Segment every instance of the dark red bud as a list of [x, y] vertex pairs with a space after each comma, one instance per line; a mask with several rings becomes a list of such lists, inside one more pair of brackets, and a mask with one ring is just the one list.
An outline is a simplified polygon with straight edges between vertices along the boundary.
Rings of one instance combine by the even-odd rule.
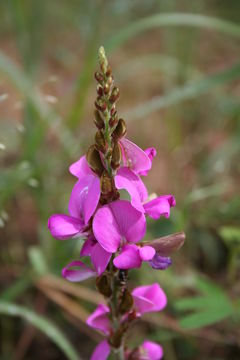
[[110, 102], [112, 103], [116, 102], [119, 98], [120, 97], [120, 93], [119, 88], [115, 87], [114, 87], [112, 91], [111, 95], [109, 99]]
[[104, 153], [105, 153], [107, 149], [107, 145], [103, 134], [101, 130], [99, 130], [95, 135], [95, 140], [96, 148], [100, 151]]
[[97, 86], [97, 92], [99, 96], [103, 96], [103, 91], [104, 93], [102, 86], [98, 85]]
[[112, 70], [110, 66], [108, 65], [106, 73], [107, 78], [108, 77], [112, 74]]
[[100, 130], [105, 128], [105, 124], [104, 121], [101, 116], [99, 112], [97, 111], [99, 110], [95, 110], [94, 112], [94, 116], [95, 118], [94, 122], [97, 128], [100, 129]]
[[104, 79], [103, 75], [101, 73], [97, 72], [95, 72], [94, 76], [95, 74], [95, 79], [100, 83], [102, 83]]
[[118, 142], [114, 145], [112, 153], [111, 166], [114, 170], [118, 169], [121, 163], [122, 154], [121, 149], [121, 148]]
[[102, 112], [103, 112], [107, 109], [107, 105], [102, 99], [98, 98], [95, 102], [95, 107]]

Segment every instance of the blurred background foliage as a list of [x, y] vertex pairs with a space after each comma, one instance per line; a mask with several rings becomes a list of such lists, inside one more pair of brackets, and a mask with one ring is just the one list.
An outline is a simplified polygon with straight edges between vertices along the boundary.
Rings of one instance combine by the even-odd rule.
[[240, 196], [239, 192], [240, 170], [240, 81], [240, 2], [236, 0], [189, 1], [185, 0], [104, 0], [60, 0], [9, 0], [0, 2], [0, 212], [0, 314], [0, 359], [88, 359], [100, 335], [88, 329], [84, 321], [99, 299], [94, 289], [94, 280], [78, 285], [61, 280], [61, 268], [79, 254], [81, 244], [77, 241], [59, 242], [51, 238], [47, 230], [47, 219], [53, 213], [66, 212], [69, 196], [74, 180], [68, 172], [68, 166], [85, 152], [91, 143], [94, 131], [93, 120], [93, 104], [96, 86], [93, 76], [96, 65], [96, 51], [100, 45], [104, 45], [114, 71], [116, 83], [121, 89], [121, 98], [118, 108], [128, 125], [128, 137], [143, 147], [155, 146], [158, 152], [152, 171], [146, 180], [149, 190], [160, 194], [171, 193], [176, 196], [177, 203], [170, 220], [149, 221], [148, 239], [182, 230], [186, 232], [187, 240], [182, 250], [175, 256], [172, 268], [164, 272], [151, 271], [146, 265], [137, 271], [132, 271], [131, 285], [158, 281], [167, 293], [169, 301], [168, 308], [163, 313], [148, 317], [132, 331], [129, 342], [134, 345], [146, 336], [163, 344], [167, 360], [212, 359], [210, 360], [240, 359], [240, 300], [239, 266], [240, 262]]

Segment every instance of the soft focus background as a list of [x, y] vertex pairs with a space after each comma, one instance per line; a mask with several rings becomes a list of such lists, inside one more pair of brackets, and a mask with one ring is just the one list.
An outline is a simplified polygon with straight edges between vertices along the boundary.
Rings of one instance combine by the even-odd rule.
[[132, 330], [129, 339], [131, 346], [137, 345], [146, 337], [163, 344], [166, 360], [207, 360], [240, 359], [240, 285], [239, 281], [240, 249], [240, 122], [240, 2], [236, 0], [189, 1], [185, 0], [111, 0], [107, 1], [53, 0], [9, 0], [0, 2], [0, 250], [0, 360], [43, 359], [88, 359], [100, 337], [83, 323], [98, 301], [94, 280], [72, 285], [61, 279], [61, 268], [79, 255], [80, 243], [76, 240], [61, 242], [53, 239], [47, 231], [47, 219], [53, 213], [66, 212], [70, 192], [75, 180], [68, 172], [68, 166], [82, 155], [93, 141], [93, 104], [96, 86], [93, 74], [97, 67], [97, 50], [100, 45], [105, 46], [121, 95], [118, 107], [119, 115], [125, 118], [128, 126], [128, 137], [142, 147], [155, 146], [158, 152], [152, 171], [146, 180], [150, 192], [175, 195], [177, 204], [169, 220], [149, 221], [148, 240], [184, 229], [188, 238], [181, 251], [173, 256], [173, 266], [165, 272], [152, 271], [147, 265], [140, 270], [131, 272], [131, 286], [158, 281], [168, 295], [168, 307], [161, 313], [148, 316]]

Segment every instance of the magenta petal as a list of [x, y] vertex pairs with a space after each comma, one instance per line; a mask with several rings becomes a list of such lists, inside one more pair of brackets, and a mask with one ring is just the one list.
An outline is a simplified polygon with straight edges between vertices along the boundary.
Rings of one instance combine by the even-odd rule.
[[102, 247], [107, 251], [112, 253], [116, 252], [120, 244], [121, 240], [121, 236], [119, 228], [110, 207], [106, 205], [99, 209], [96, 213], [93, 219], [93, 230], [95, 237]]
[[100, 197], [100, 180], [97, 176], [89, 175], [83, 178], [79, 179], [75, 185], [72, 191], [69, 203], [69, 211], [70, 215], [74, 216], [74, 217], [82, 219], [86, 225], [91, 217], [95, 211]]
[[111, 326], [110, 323], [109, 316], [108, 318], [109, 308], [104, 304], [99, 304], [97, 308], [95, 310], [88, 318], [86, 322], [89, 326], [95, 329], [102, 331], [104, 334], [109, 335]]
[[124, 166], [131, 168], [134, 172], [138, 173], [140, 172], [149, 170], [151, 167], [151, 161], [146, 153], [140, 148], [137, 145], [125, 138], [124, 138], [120, 140], [120, 144], [122, 148], [123, 162]]
[[[156, 156], [157, 152], [155, 148], [153, 147], [149, 147], [151, 148], [147, 148], [145, 151], [145, 152], [148, 156], [151, 162], [152, 165], [153, 158]], [[142, 171], [137, 174], [144, 176], [148, 176], [147, 175], [150, 169], [146, 170], [148, 171]]]
[[129, 242], [137, 242], [141, 240], [145, 234], [146, 230], [146, 221], [145, 216], [134, 208], [132, 206], [130, 202], [123, 200], [118, 200], [102, 207], [96, 213], [93, 220], [93, 228], [94, 234], [96, 239], [105, 250], [112, 253], [116, 252], [121, 244], [121, 240], [125, 240]]
[[94, 245], [97, 243], [93, 236], [89, 236], [85, 241], [80, 252], [80, 256], [82, 257], [83, 256], [91, 256]]
[[80, 261], [72, 261], [72, 262], [68, 264], [65, 268], [62, 269], [62, 276], [66, 279], [72, 282], [77, 282], [85, 280], [91, 277], [92, 277], [96, 276], [96, 272]]
[[91, 261], [94, 267], [98, 274], [99, 275], [101, 275], [105, 270], [111, 258], [112, 254], [112, 253], [107, 252], [97, 241], [92, 250], [91, 257]]
[[140, 315], [146, 312], [153, 312], [162, 310], [166, 305], [167, 303], [167, 298], [165, 294], [159, 285], [159, 284], [155, 283], [154, 284], [146, 286], [141, 286], [136, 288], [132, 291], [132, 295], [134, 299], [134, 303], [137, 311]]
[[92, 175], [94, 174], [88, 165], [86, 158], [86, 156], [82, 156], [78, 161], [72, 164], [69, 168], [70, 173], [75, 176], [79, 178], [83, 177], [87, 175]]
[[104, 340], [98, 344], [95, 349], [92, 355], [91, 356], [90, 360], [105, 360], [107, 359], [109, 355], [111, 350], [109, 345], [107, 341], [108, 340]]
[[121, 253], [113, 260], [114, 266], [120, 269], [127, 269], [138, 268], [141, 266], [142, 262], [141, 257], [140, 259], [138, 247], [134, 244], [130, 244], [132, 245], [125, 245], [122, 249]]
[[139, 176], [137, 175], [127, 167], [121, 167], [118, 171], [116, 176], [115, 177], [115, 184], [117, 189], [124, 189], [130, 194], [131, 198], [131, 202], [134, 207], [138, 210], [143, 212], [144, 210], [142, 203], [148, 196], [148, 193], [146, 188]]
[[161, 215], [165, 216], [167, 219], [170, 215], [170, 208], [176, 205], [175, 198], [171, 195], [165, 195], [158, 197], [144, 204], [144, 208], [146, 213], [151, 217], [154, 219], [158, 219]]
[[163, 351], [162, 347], [158, 344], [154, 342], [147, 340], [145, 340], [141, 346], [141, 347], [143, 350], [145, 356], [144, 357], [140, 357], [140, 360], [160, 360], [163, 356]]
[[118, 225], [122, 238], [126, 239], [126, 241], [131, 243], [140, 241], [144, 237], [146, 230], [146, 220], [144, 214], [138, 211], [133, 207], [129, 201], [123, 200], [119, 200], [109, 204], [109, 208], [110, 207]]
[[140, 248], [139, 249], [139, 253], [140, 257], [142, 260], [143, 261], [147, 261], [151, 260], [154, 256], [156, 252], [156, 251], [153, 247], [149, 246], [145, 246]]
[[53, 237], [57, 238], [55, 239], [65, 240], [74, 236], [82, 232], [83, 228], [83, 224], [80, 220], [70, 216], [62, 214], [55, 214], [50, 217], [48, 221], [48, 227]]

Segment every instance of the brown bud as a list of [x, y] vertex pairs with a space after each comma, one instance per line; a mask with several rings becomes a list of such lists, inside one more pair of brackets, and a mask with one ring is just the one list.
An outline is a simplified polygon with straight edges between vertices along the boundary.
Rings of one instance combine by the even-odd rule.
[[101, 193], [105, 196], [112, 194], [114, 188], [113, 185], [113, 180], [111, 176], [110, 176], [106, 170], [103, 171], [100, 181], [101, 191]]
[[112, 334], [109, 340], [109, 344], [110, 343], [112, 347], [117, 348], [119, 348], [121, 345], [123, 336], [127, 329], [126, 327], [126, 323], [123, 322], [119, 328]]
[[109, 121], [109, 126], [112, 128], [117, 125], [118, 121], [117, 111], [115, 111], [112, 115]]
[[96, 285], [99, 292], [106, 297], [110, 297], [112, 294], [112, 289], [111, 289], [108, 277], [106, 275], [102, 275], [102, 276], [97, 277], [96, 281]]
[[159, 255], [164, 256], [170, 256], [172, 252], [179, 250], [183, 245], [185, 241], [185, 233], [183, 232], [178, 232], [180, 233], [175, 233], [167, 236], [161, 237], [158, 239], [152, 241], [146, 242], [143, 244], [145, 245], [153, 247]]
[[103, 89], [103, 91], [105, 95], [109, 93], [110, 89], [110, 87], [108, 83], [106, 83]]
[[97, 87], [97, 92], [99, 96], [102, 96], [104, 91], [103, 92], [103, 87], [98, 84]]
[[119, 168], [121, 161], [122, 155], [121, 148], [118, 142], [116, 142], [113, 148], [112, 155], [111, 163], [111, 167], [115, 170]]
[[131, 294], [126, 288], [121, 296], [121, 301], [119, 306], [119, 310], [120, 314], [124, 314], [130, 310], [132, 308], [133, 304], [133, 299]]
[[112, 74], [112, 70], [110, 66], [108, 65], [106, 73], [107, 78], [108, 77]]
[[101, 130], [99, 130], [95, 135], [95, 144], [97, 149], [102, 152], [105, 153], [107, 149], [107, 145], [103, 134]]
[[98, 151], [95, 147], [95, 145], [91, 145], [88, 150], [86, 156], [87, 161], [90, 167], [94, 172], [100, 176], [101, 176], [102, 173], [104, 169], [100, 156], [100, 155]]
[[110, 88], [113, 82], [113, 77], [111, 76], [110, 75], [107, 79], [107, 83], [109, 86]]
[[95, 72], [94, 76], [95, 74], [95, 79], [100, 83], [102, 83], [104, 79], [103, 75], [101, 73], [97, 72]]
[[119, 119], [118, 124], [116, 128], [112, 134], [112, 136], [115, 141], [122, 138], [126, 133], [126, 125], [124, 120], [123, 119]]
[[105, 128], [105, 124], [104, 121], [101, 116], [99, 112], [97, 111], [99, 110], [95, 110], [94, 112], [94, 116], [95, 118], [94, 122], [97, 128], [100, 129], [100, 130]]
[[116, 102], [119, 98], [120, 97], [120, 93], [119, 88], [115, 87], [114, 87], [112, 91], [111, 95], [109, 99], [110, 102], [112, 103]]
[[107, 109], [107, 105], [101, 98], [97, 98], [97, 100], [95, 102], [95, 107], [102, 112], [103, 112]]
[[110, 111], [112, 117], [116, 112], [116, 108], [115, 105], [112, 105], [111, 110]]

